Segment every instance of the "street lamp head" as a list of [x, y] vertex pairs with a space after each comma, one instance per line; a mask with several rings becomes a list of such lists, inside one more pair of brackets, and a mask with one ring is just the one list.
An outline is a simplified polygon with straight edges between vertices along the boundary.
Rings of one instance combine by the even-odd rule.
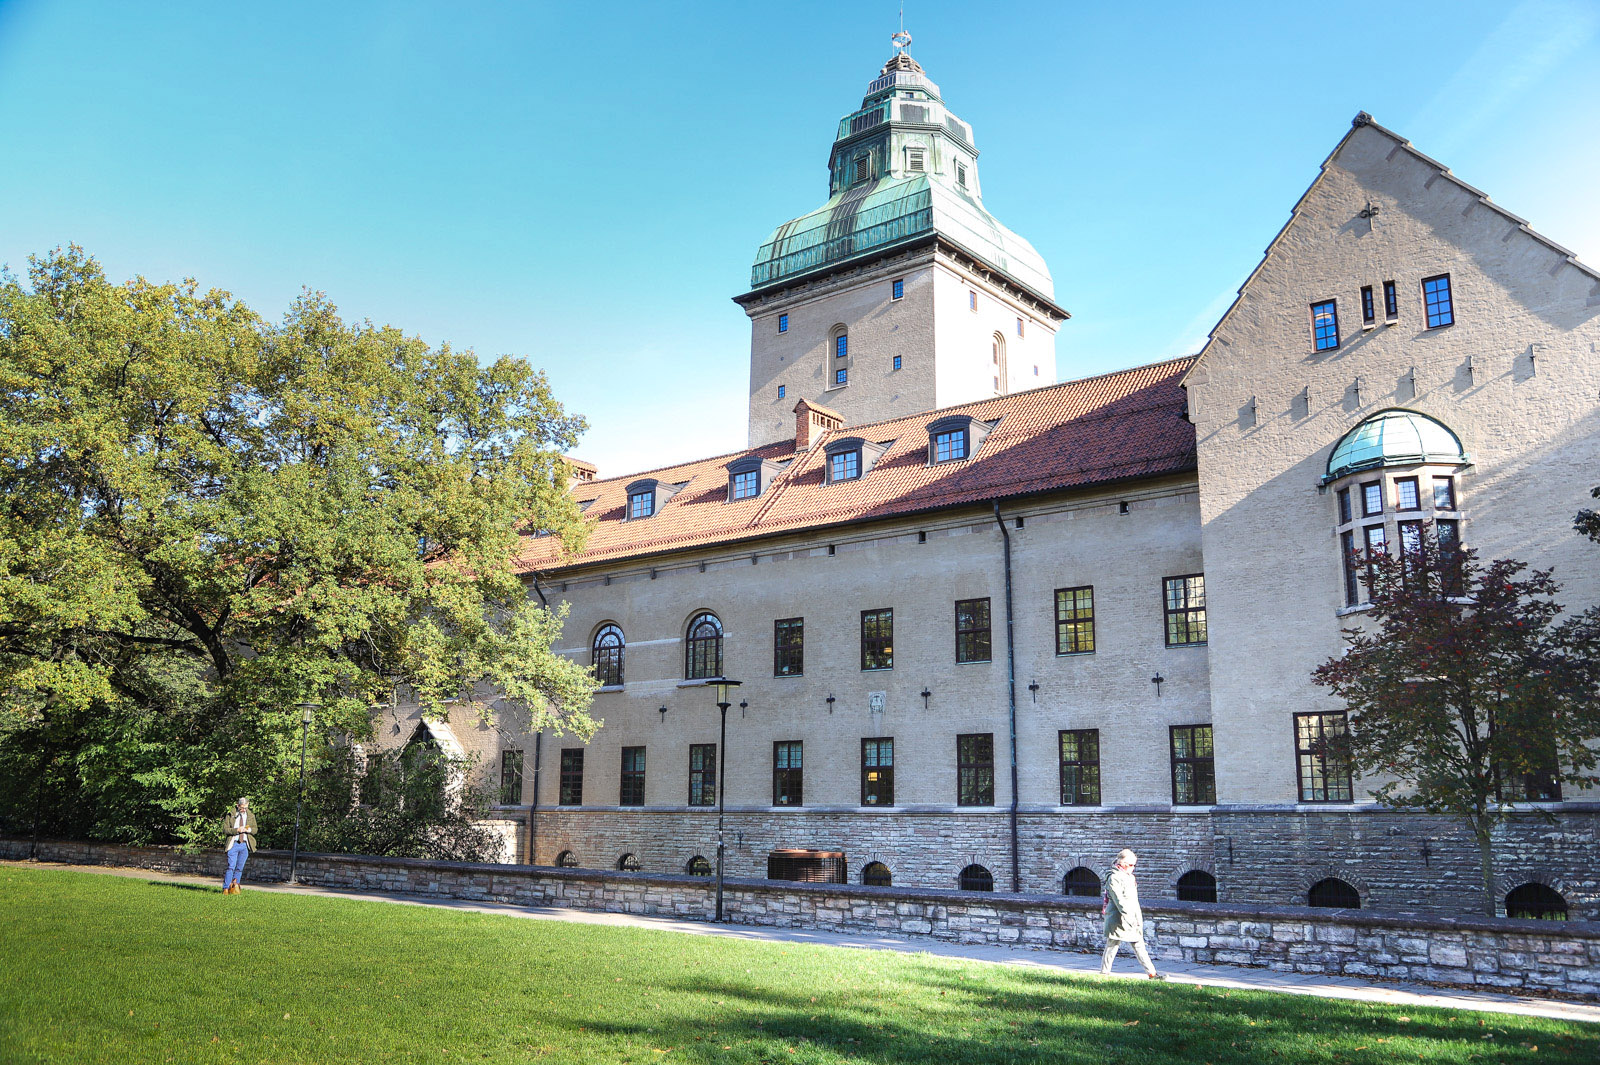
[[302, 712], [302, 721], [308, 725], [312, 723], [314, 711], [321, 708], [321, 704], [317, 703], [306, 702], [298, 704]]
[[729, 689], [740, 686], [742, 682], [723, 677], [719, 677], [709, 681], [717, 690], [717, 701], [719, 705], [729, 702], [728, 697]]

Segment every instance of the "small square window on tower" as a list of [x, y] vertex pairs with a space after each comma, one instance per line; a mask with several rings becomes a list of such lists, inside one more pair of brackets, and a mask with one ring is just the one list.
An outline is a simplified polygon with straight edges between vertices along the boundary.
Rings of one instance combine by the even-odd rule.
[[777, 391], [778, 398], [782, 399], [786, 397], [786, 385], [779, 385]]
[[957, 184], [962, 188], [967, 188], [967, 169], [965, 165], [958, 163], [956, 168]]
[[1024, 337], [1024, 320], [1020, 317], [1016, 319], [1016, 332], [1019, 337]]
[[899, 300], [903, 298], [904, 294], [904, 283], [903, 279], [895, 279], [892, 283], [892, 300]]
[[787, 313], [781, 313], [778, 318], [778, 333], [785, 333], [788, 331], [789, 317]]
[[975, 312], [977, 311], [977, 295], [975, 290], [969, 290], [969, 310]]
[[899, 354], [893, 357], [893, 369], [899, 371], [902, 367], [902, 358]]

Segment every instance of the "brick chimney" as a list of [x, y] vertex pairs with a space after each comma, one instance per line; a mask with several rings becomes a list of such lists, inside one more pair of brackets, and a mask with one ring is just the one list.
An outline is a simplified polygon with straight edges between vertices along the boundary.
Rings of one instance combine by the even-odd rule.
[[796, 415], [796, 431], [795, 448], [798, 453], [808, 451], [826, 431], [842, 428], [843, 416], [827, 408], [813, 404], [802, 398], [793, 409]]
[[568, 482], [569, 486], [576, 483], [593, 481], [597, 474], [597, 467], [583, 460], [563, 454], [562, 460], [567, 469]]

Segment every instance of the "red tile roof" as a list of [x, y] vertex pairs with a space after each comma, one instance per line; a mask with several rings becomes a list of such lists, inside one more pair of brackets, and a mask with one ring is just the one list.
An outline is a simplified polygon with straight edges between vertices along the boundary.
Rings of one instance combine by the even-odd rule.
[[[797, 455], [790, 441], [622, 477], [574, 483], [571, 492], [580, 501], [592, 500], [585, 513], [594, 524], [584, 552], [565, 556], [556, 537], [527, 537], [514, 562], [521, 573], [634, 558], [839, 524], [1197, 469], [1194, 428], [1183, 416], [1185, 398], [1179, 382], [1195, 358], [1183, 358], [882, 422], [827, 431], [806, 453]], [[927, 425], [954, 413], [997, 424], [969, 459], [929, 466]], [[825, 484], [826, 445], [833, 440], [857, 436], [889, 447], [869, 472], [856, 481]], [[788, 463], [760, 496], [729, 503], [727, 464], [748, 455]], [[686, 485], [650, 518], [626, 522], [626, 485], [643, 476]]]

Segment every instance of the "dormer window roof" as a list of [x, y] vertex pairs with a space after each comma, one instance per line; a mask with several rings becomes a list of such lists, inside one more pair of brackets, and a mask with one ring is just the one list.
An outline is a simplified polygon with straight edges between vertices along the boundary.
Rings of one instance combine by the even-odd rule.
[[831, 441], [824, 448], [826, 454], [825, 481], [829, 484], [855, 480], [865, 476], [888, 449], [894, 441], [878, 442], [869, 442], [860, 437], [851, 436]]
[[933, 465], [964, 460], [975, 454], [995, 423], [982, 421], [965, 414], [945, 416], [928, 425], [929, 441], [928, 464]]

